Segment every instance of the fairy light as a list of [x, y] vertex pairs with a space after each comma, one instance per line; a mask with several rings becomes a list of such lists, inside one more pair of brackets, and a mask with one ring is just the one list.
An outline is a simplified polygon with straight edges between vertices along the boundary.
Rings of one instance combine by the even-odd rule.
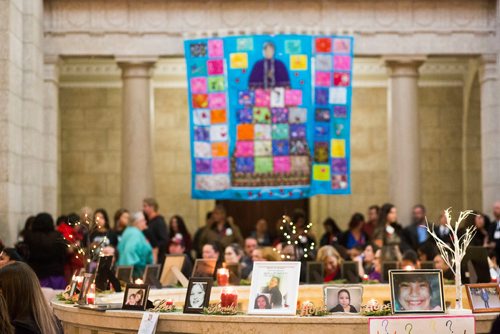
[[[307, 259], [312, 256], [309, 252], [314, 251], [315, 247], [315, 242], [305, 245], [299, 245], [302, 243], [306, 243], [307, 239], [307, 235], [312, 227], [312, 223], [310, 222], [305, 225], [305, 229], [300, 233], [298, 229], [293, 221], [288, 216], [284, 215], [281, 218], [281, 226], [279, 226], [279, 230], [280, 230], [284, 239], [283, 247], [290, 245], [296, 247], [300, 246], [300, 250], [303, 251], [303, 257]], [[285, 259], [289, 260], [293, 258], [290, 255], [282, 254], [282, 250], [273, 247], [273, 251], [277, 253], [280, 259], [285, 260]]]

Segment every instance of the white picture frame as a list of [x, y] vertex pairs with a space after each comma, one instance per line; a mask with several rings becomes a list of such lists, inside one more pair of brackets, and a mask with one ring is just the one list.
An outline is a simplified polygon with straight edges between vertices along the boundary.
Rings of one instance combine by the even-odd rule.
[[251, 286], [249, 298], [248, 314], [261, 315], [296, 315], [301, 262], [255, 262], [253, 268]]
[[[329, 312], [338, 313], [359, 314], [361, 309], [363, 294], [363, 285], [354, 285], [350, 284], [348, 285], [340, 285], [324, 286], [324, 304]], [[342, 309], [344, 297], [341, 302], [339, 301], [341, 295], [343, 297], [347, 296], [349, 300], [349, 304], [345, 305], [349, 310]]]

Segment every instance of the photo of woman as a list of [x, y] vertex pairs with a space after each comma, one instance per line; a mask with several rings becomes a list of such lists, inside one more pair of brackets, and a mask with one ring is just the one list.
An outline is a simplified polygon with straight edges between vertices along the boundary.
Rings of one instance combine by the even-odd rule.
[[123, 309], [140, 310], [145, 310], [148, 298], [149, 292], [149, 286], [145, 285], [135, 284], [127, 284], [127, 285], [122, 306]]
[[203, 313], [204, 307], [208, 307], [213, 280], [212, 278], [204, 278], [196, 277], [189, 280], [183, 311], [185, 313]]
[[330, 312], [347, 313], [351, 314], [354, 313], [359, 313], [361, 307], [363, 288], [361, 285], [351, 285], [347, 286], [343, 285], [337, 286], [329, 286], [324, 289], [324, 302], [327, 308]]
[[269, 299], [266, 295], [260, 294], [262, 295], [258, 295], [256, 299], [255, 298], [254, 308], [257, 309], [272, 309], [270, 301], [269, 303]]
[[262, 289], [262, 293], [269, 294], [270, 294], [271, 298], [270, 302], [273, 309], [276, 308], [281, 308], [282, 306], [283, 299], [282, 294], [279, 288], [280, 280], [280, 278], [276, 276], [273, 276], [269, 281], [267, 286]]
[[354, 306], [350, 304], [351, 300], [350, 294], [348, 290], [346, 289], [340, 289], [338, 293], [338, 303], [334, 308], [330, 309], [330, 312], [341, 312], [356, 313], [358, 312]]
[[189, 297], [189, 307], [192, 308], [202, 308], [205, 297], [205, 284], [201, 283], [194, 283], [191, 289], [191, 291]]

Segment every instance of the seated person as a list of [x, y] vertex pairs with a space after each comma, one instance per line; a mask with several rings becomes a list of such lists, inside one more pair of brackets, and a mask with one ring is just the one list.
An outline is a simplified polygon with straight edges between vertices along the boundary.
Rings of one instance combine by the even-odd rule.
[[193, 265], [191, 259], [185, 252], [186, 251], [185, 244], [183, 238], [181, 234], [176, 234], [170, 241], [168, 249], [168, 254], [176, 255], [180, 255], [184, 256], [184, 261], [181, 270], [182, 274], [187, 278], [191, 277], [192, 269]]
[[339, 254], [335, 248], [331, 246], [327, 245], [322, 247], [318, 250], [318, 255], [317, 253], [316, 261], [324, 263], [324, 282], [328, 282], [340, 278], [340, 269], [342, 264], [342, 260]]
[[443, 278], [446, 280], [454, 280], [455, 278], [453, 273], [442, 257], [442, 256], [438, 254], [438, 255], [435, 256], [433, 260], [435, 269], [441, 269], [443, 273]]
[[420, 269], [420, 262], [419, 262], [417, 253], [413, 250], [409, 249], [409, 250], [405, 251], [402, 257], [402, 259], [400, 263], [400, 267], [403, 269], [410, 270]]
[[339, 312], [356, 313], [358, 312], [354, 306], [350, 305], [350, 295], [349, 291], [345, 289], [341, 289], [338, 293], [338, 305], [337, 305], [329, 311], [332, 312]]
[[4, 248], [0, 253], [0, 268], [8, 264], [12, 263], [16, 261], [23, 261], [21, 257], [15, 249], [16, 248]]

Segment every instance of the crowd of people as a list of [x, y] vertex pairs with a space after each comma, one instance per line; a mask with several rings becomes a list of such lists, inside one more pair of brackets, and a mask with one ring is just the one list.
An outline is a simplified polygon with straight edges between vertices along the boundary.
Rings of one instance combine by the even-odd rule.
[[[323, 281], [327, 282], [339, 279], [342, 263], [346, 261], [357, 261], [360, 278], [376, 281], [382, 281], [382, 262], [387, 261], [398, 261], [401, 268], [419, 268], [422, 262], [433, 262], [435, 268], [442, 270], [446, 279], [454, 279], [453, 274], [437, 250], [435, 244], [426, 229], [426, 208], [421, 204], [413, 206], [413, 222], [404, 228], [398, 221], [397, 207], [389, 203], [370, 206], [367, 211], [367, 220], [362, 213], [354, 213], [349, 221], [347, 230], [343, 231], [332, 217], [328, 217], [323, 223], [324, 233], [318, 240], [306, 223], [306, 214], [300, 210], [294, 211], [290, 218], [293, 223], [293, 236], [283, 233], [283, 227], [279, 222], [270, 227], [265, 219], [258, 219], [254, 230], [245, 239], [239, 228], [222, 205], [217, 205], [206, 216], [206, 224], [196, 230], [192, 237], [182, 216], [174, 215], [167, 222], [159, 212], [159, 205], [154, 198], [145, 198], [141, 211], [130, 213], [125, 209], [116, 210], [112, 223], [106, 210], [83, 208], [79, 214], [73, 213], [58, 217], [55, 223], [51, 214], [43, 213], [28, 218], [16, 244], [7, 248], [0, 242], [0, 307], [6, 307], [14, 322], [9, 326], [51, 328], [51, 332], [58, 332], [60, 326], [45, 310], [46, 304], [40, 300], [23, 304], [38, 308], [37, 318], [25, 318], [25, 314], [32, 312], [24, 306], [11, 306], [18, 300], [8, 293], [18, 282], [7, 278], [15, 272], [24, 272], [18, 277], [31, 278], [31, 298], [43, 298], [33, 291], [39, 291], [41, 286], [64, 290], [75, 270], [84, 267], [88, 270], [95, 270], [97, 255], [113, 255], [116, 265], [130, 265], [134, 267], [133, 278], [141, 277], [146, 265], [155, 263], [162, 264], [167, 254], [184, 255], [185, 259], [182, 271], [188, 278], [191, 274], [193, 261], [197, 258], [217, 259], [217, 267], [237, 265], [241, 279], [251, 279], [253, 262], [260, 261], [315, 261], [323, 263]], [[470, 244], [487, 248], [492, 268], [497, 268], [496, 261], [500, 254], [500, 201], [493, 205], [493, 219], [478, 211], [463, 227], [474, 225], [478, 230]], [[446, 242], [451, 242], [450, 233], [443, 213], [434, 227], [435, 234]], [[305, 281], [306, 265], [302, 265], [301, 281]], [[262, 305], [277, 303], [270, 300]], [[28, 293], [25, 289], [14, 289]], [[90, 255], [89, 250], [96, 256]]]

